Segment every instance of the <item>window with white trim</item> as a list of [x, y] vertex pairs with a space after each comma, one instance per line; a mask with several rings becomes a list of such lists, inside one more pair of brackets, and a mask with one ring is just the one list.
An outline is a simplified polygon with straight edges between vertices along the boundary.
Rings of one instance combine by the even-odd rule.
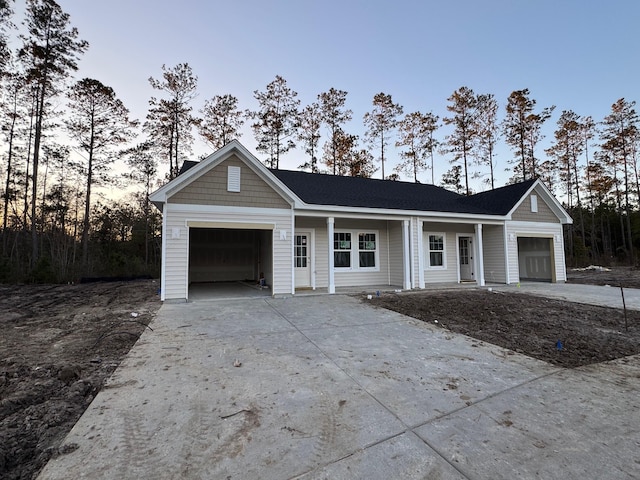
[[376, 233], [359, 233], [358, 249], [359, 253], [359, 268], [376, 268]]
[[538, 208], [537, 195], [533, 195], [533, 193], [530, 197], [531, 212], [536, 213], [538, 212]]
[[334, 234], [334, 268], [339, 269], [362, 270], [379, 270], [379, 254], [378, 231], [372, 231], [358, 232], [354, 231], [336, 231]]
[[334, 232], [334, 268], [351, 268], [351, 232]]
[[426, 256], [426, 262], [427, 268], [434, 269], [446, 269], [446, 253], [445, 249], [446, 243], [446, 237], [444, 233], [428, 233], [425, 244]]

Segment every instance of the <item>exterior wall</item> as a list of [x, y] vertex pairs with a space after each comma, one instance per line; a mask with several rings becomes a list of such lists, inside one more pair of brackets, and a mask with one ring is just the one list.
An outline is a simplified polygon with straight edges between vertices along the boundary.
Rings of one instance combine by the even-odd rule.
[[389, 246], [389, 274], [390, 284], [399, 286], [403, 285], [403, 276], [404, 272], [403, 257], [403, 241], [402, 232], [403, 228], [402, 221], [387, 221], [388, 226]]
[[537, 200], [538, 212], [531, 212], [531, 204], [530, 195], [524, 198], [521, 204], [512, 215], [512, 220], [515, 221], [543, 222], [548, 223], [559, 223], [560, 221], [543, 199], [542, 195], [536, 188], [531, 192], [537, 196]]
[[511, 283], [516, 283], [520, 281], [519, 270], [518, 248], [517, 237], [541, 237], [553, 239], [553, 249], [552, 253], [555, 270], [555, 281], [560, 282], [566, 281], [566, 272], [562, 225], [559, 223], [549, 223], [517, 222], [507, 222], [507, 246], [508, 252], [507, 256], [509, 271], [509, 279]]
[[[377, 231], [379, 269], [375, 271], [367, 270], [360, 271], [356, 270], [348, 270], [335, 269], [334, 274], [335, 287], [378, 285], [390, 285], [389, 256], [389, 243], [387, 239], [387, 225], [396, 224], [401, 228], [401, 222], [392, 222], [361, 219], [348, 219], [335, 217], [334, 231], [346, 230], [356, 231]], [[295, 227], [298, 231], [313, 228], [315, 233], [315, 243], [313, 250], [315, 257], [315, 284], [317, 288], [328, 288], [328, 264], [329, 240], [327, 234], [326, 217], [295, 217]], [[402, 254], [401, 250], [398, 254], [399, 262], [398, 286], [402, 284]], [[401, 239], [401, 230], [399, 230], [400, 240], [400, 249], [402, 244]], [[352, 238], [352, 242], [358, 240]]]
[[[168, 199], [169, 203], [205, 205], [216, 205], [239, 206], [263, 208], [290, 208], [289, 204], [263, 180], [241, 160], [237, 157], [233, 156], [193, 181]], [[227, 192], [227, 166], [241, 167], [240, 186], [240, 192]]]
[[[457, 251], [458, 247], [456, 234], [467, 234], [471, 237], [474, 237], [474, 226], [469, 224], [455, 224], [428, 222], [425, 221], [423, 225], [423, 246], [422, 253], [424, 260], [424, 275], [426, 284], [433, 283], [443, 283], [458, 282], [458, 255]], [[429, 268], [428, 259], [428, 237], [425, 235], [432, 233], [445, 233], [445, 269], [435, 269]]]
[[[232, 228], [233, 223], [250, 223], [272, 226], [273, 258], [273, 278], [272, 293], [276, 295], [281, 294], [290, 294], [292, 290], [292, 227], [290, 210], [270, 209], [249, 209], [211, 206], [186, 205], [169, 203], [165, 205], [163, 222], [164, 226], [165, 249], [163, 270], [164, 276], [162, 290], [163, 300], [180, 299], [188, 299], [188, 275], [189, 233], [188, 222], [224, 222], [226, 228]], [[286, 232], [286, 239], [281, 239], [280, 231]], [[265, 268], [265, 273], [269, 270]]]
[[504, 237], [504, 226], [500, 225], [484, 225], [483, 230], [484, 274], [486, 282], [495, 283], [507, 283], [505, 258]]

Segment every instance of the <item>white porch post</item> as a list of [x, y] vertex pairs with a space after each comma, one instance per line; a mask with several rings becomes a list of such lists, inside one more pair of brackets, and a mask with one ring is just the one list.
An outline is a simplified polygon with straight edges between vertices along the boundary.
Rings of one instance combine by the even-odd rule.
[[410, 264], [410, 245], [409, 224], [409, 220], [403, 220], [403, 263], [404, 267], [403, 284], [403, 289], [411, 289]]
[[328, 217], [327, 220], [328, 247], [328, 294], [335, 294], [334, 264], [334, 217]]
[[482, 224], [479, 223], [475, 225], [476, 243], [477, 253], [476, 251], [477, 265], [477, 279], [479, 286], [485, 286], [484, 268], [483, 249], [483, 233]]
[[418, 286], [421, 290], [425, 288], [424, 263], [423, 237], [423, 221], [418, 218], [417, 227], [417, 240], [418, 272]]

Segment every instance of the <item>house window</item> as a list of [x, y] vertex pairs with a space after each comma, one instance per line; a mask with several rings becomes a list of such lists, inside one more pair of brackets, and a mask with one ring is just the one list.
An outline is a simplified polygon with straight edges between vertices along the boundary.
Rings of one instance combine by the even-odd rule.
[[367, 232], [345, 231], [334, 232], [334, 268], [339, 269], [362, 270], [379, 270], [378, 236], [378, 232], [374, 231]]
[[359, 264], [360, 268], [372, 268], [376, 267], [376, 233], [359, 233], [359, 240], [358, 244], [359, 256]]
[[351, 232], [334, 232], [334, 268], [351, 268]]
[[434, 269], [442, 269], [446, 268], [445, 259], [445, 234], [441, 233], [429, 233], [427, 239], [426, 245], [427, 251], [427, 267]]
[[537, 195], [532, 195], [530, 196], [531, 212], [536, 213], [538, 212], [538, 208]]

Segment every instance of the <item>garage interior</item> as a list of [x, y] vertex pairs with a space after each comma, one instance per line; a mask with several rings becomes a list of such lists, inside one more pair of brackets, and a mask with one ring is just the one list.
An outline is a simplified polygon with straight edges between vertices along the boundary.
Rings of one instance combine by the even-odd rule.
[[241, 296], [246, 296], [270, 294], [273, 277], [272, 259], [273, 255], [273, 230], [214, 228], [191, 228], [189, 234], [189, 298], [193, 299], [192, 292], [200, 295], [209, 292], [213, 294], [224, 292], [225, 294], [236, 293]]
[[555, 268], [552, 255], [553, 247], [553, 239], [542, 237], [518, 237], [518, 260], [520, 281], [527, 281], [555, 282]]

